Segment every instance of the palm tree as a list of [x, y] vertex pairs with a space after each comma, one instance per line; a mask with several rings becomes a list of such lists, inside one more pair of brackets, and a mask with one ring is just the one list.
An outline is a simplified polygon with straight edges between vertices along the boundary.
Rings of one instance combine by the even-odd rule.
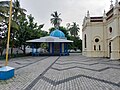
[[69, 29], [71, 36], [77, 37], [75, 36], [77, 36], [80, 29], [78, 24], [75, 23], [77, 22], [73, 22], [73, 26], [72, 24], [71, 27]]
[[[11, 54], [13, 53], [14, 41], [16, 36], [15, 36], [18, 31], [19, 27], [19, 21], [21, 17], [21, 16], [25, 16], [25, 14], [26, 10], [20, 7], [20, 3], [19, 0], [14, 0], [13, 7], [13, 17], [12, 24], [15, 25], [17, 26], [16, 27], [10, 26], [12, 27], [11, 30], [12, 36], [11, 34], [12, 39], [12, 43]], [[18, 25], [16, 25], [16, 24], [17, 24]]]
[[[19, 28], [19, 24], [18, 26], [19, 22], [19, 19], [21, 15], [25, 15], [25, 13], [24, 13], [26, 10], [20, 7], [20, 5], [19, 0], [14, 0], [12, 8], [12, 15], [11, 30], [11, 34], [12, 42], [11, 55], [13, 51], [13, 50], [15, 35], [16, 33]], [[0, 1], [0, 20], [1, 22], [5, 21], [6, 23], [6, 25], [8, 25], [9, 13], [9, 5], [10, 1]]]
[[51, 18], [50, 20], [52, 24], [53, 24], [56, 29], [59, 28], [60, 24], [62, 21], [62, 19], [58, 17], [62, 14], [58, 14], [56, 10], [55, 12], [50, 15], [54, 18]]

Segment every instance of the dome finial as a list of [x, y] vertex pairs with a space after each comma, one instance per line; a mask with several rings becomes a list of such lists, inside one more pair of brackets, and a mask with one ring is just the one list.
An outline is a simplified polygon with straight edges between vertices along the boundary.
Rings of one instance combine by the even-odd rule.
[[111, 2], [110, 9], [114, 8], [113, 7], [113, 0], [109, 1]]
[[106, 22], [106, 16], [107, 18], [106, 13], [104, 9], [103, 18], [103, 22]]
[[116, 0], [115, 5], [115, 7], [119, 7], [119, 3], [118, 0]]
[[106, 13], [104, 9], [104, 11], [103, 16], [106, 17]]
[[113, 5], [113, 0], [109, 1], [111, 2], [111, 5]]
[[117, 5], [118, 1], [119, 0], [116, 0], [115, 4], [116, 3]]
[[90, 16], [89, 9], [87, 12], [87, 16], [89, 19]]

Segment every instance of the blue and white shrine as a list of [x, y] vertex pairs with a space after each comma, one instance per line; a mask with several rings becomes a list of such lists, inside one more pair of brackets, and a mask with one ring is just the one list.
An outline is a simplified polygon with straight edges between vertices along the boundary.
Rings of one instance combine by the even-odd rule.
[[[47, 43], [48, 45], [48, 51], [49, 55], [64, 55], [62, 56], [67, 55], [69, 55], [68, 48], [68, 44], [74, 42], [70, 40], [66, 40], [68, 39], [66, 38], [64, 33], [61, 31], [57, 29], [53, 31], [50, 33], [50, 36], [42, 37], [38, 39], [29, 40], [26, 42], [30, 42], [34, 44], [35, 43]], [[35, 52], [33, 52], [35, 50], [33, 50], [32, 49], [32, 53], [34, 53], [35, 53]], [[36, 53], [36, 54], [40, 54], [38, 53], [36, 51]], [[34, 46], [33, 48], [34, 49]]]

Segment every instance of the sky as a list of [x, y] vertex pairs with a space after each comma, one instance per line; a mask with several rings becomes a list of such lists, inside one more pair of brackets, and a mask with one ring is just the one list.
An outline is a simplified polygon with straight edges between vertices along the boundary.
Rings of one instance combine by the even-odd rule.
[[[52, 24], [50, 22], [51, 17], [52, 19], [51, 14], [54, 13], [56, 10], [59, 13], [61, 13], [60, 17], [62, 20], [62, 21], [61, 25], [65, 27], [66, 27], [67, 22], [68, 23], [76, 22], [78, 25], [79, 23], [80, 31], [81, 34], [82, 26], [83, 20], [86, 15], [88, 10], [89, 10], [90, 14], [90, 16], [102, 16], [105, 9], [106, 13], [109, 10], [111, 2], [110, 1], [112, 0], [20, 0], [21, 7], [27, 10], [27, 14], [29, 15], [30, 13], [35, 18], [35, 22], [37, 22], [39, 24], [45, 24], [43, 29], [47, 31], [48, 31], [48, 29], [52, 27]], [[115, 0], [113, 0], [113, 5], [115, 2]], [[80, 33], [80, 38], [81, 36], [81, 35]]]

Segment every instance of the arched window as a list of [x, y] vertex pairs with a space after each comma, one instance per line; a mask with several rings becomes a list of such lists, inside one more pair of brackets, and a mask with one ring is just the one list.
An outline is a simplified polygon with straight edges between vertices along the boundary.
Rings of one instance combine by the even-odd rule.
[[99, 50], [101, 50], [101, 46], [99, 44]]
[[96, 45], [94, 45], [94, 50], [96, 50]]
[[109, 27], [109, 32], [112, 33], [112, 27]]
[[85, 43], [83, 44], [85, 44], [85, 48], [87, 48], [86, 41], [86, 33], [84, 37], [85, 41], [84, 39]]
[[109, 53], [113, 53], [111, 51], [111, 41], [109, 44]]

